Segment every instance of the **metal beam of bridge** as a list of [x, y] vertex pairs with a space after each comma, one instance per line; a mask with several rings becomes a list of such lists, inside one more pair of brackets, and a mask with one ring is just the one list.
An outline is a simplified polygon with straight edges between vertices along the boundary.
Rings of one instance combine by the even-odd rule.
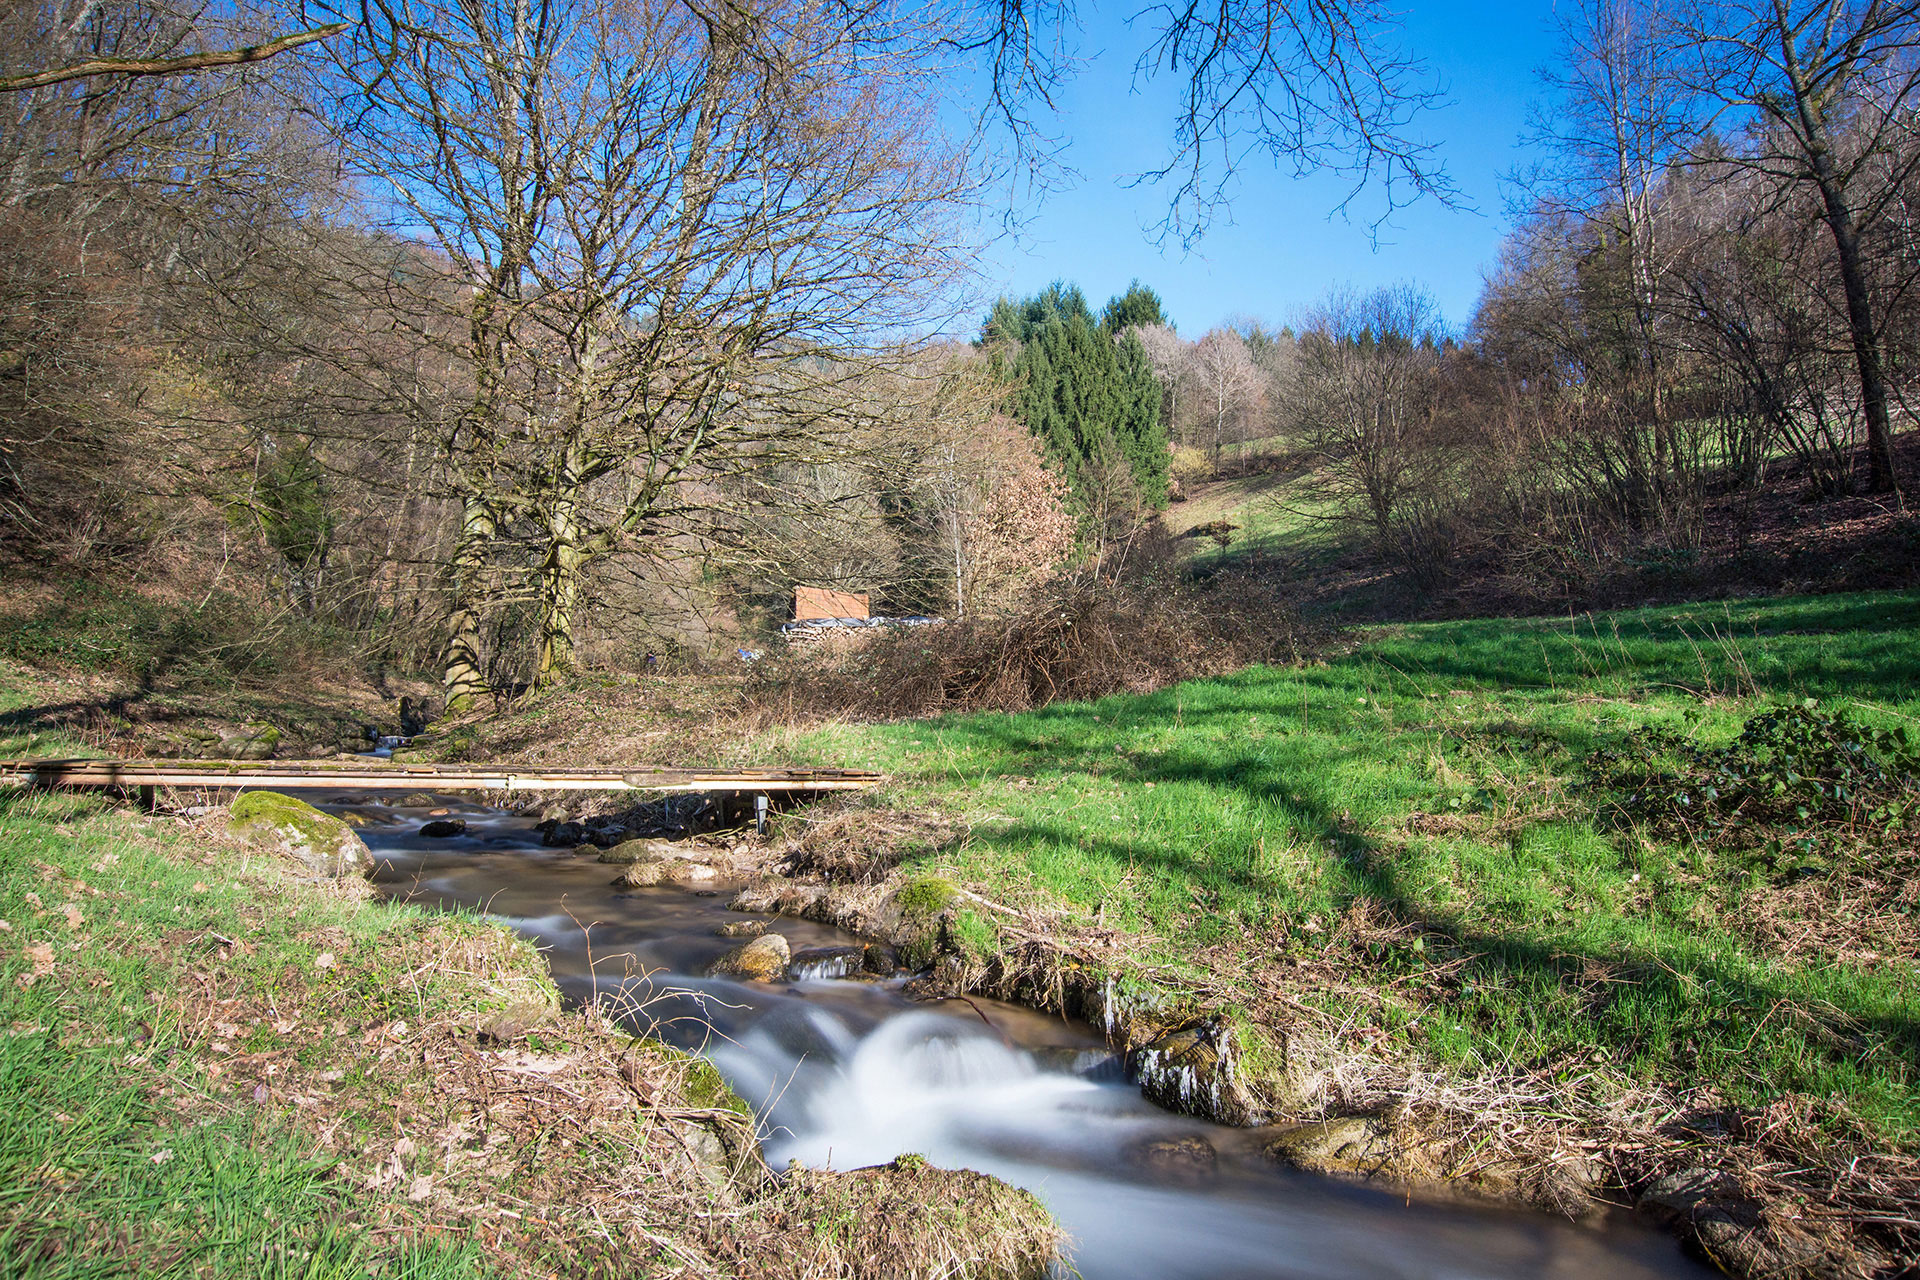
[[367, 760], [348, 763], [73, 759], [0, 759], [0, 787], [137, 788], [141, 787], [338, 790], [368, 789], [549, 791], [556, 790], [628, 790], [652, 792], [817, 792], [858, 789], [879, 784], [883, 775], [872, 771], [829, 768], [759, 769], [695, 769], [649, 767], [627, 770], [400, 763]]

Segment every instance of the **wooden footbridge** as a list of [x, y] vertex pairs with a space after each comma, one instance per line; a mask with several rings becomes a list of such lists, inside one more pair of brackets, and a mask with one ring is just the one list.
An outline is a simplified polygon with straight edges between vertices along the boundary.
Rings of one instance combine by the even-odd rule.
[[139, 790], [157, 788], [196, 789], [495, 791], [625, 790], [649, 792], [728, 792], [759, 795], [850, 790], [874, 786], [883, 776], [871, 771], [828, 768], [754, 769], [700, 769], [649, 767], [629, 770], [403, 763], [364, 758], [348, 762], [251, 762], [187, 760], [70, 759], [0, 759], [0, 787], [41, 787]]

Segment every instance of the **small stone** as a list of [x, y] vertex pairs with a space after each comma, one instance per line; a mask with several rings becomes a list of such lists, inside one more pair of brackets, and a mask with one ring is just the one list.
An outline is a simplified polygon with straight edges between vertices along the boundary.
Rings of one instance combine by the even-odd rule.
[[747, 938], [756, 937], [765, 932], [771, 922], [758, 920], [747, 920], [726, 923], [716, 927], [714, 931], [718, 936], [728, 938]]
[[730, 976], [765, 982], [777, 981], [784, 975], [791, 958], [790, 946], [783, 935], [770, 933], [758, 937], [720, 958], [708, 970], [709, 976]]
[[680, 856], [680, 851], [669, 841], [650, 839], [625, 840], [598, 853], [597, 857], [600, 862], [615, 865], [675, 859]]
[[467, 821], [459, 818], [438, 818], [423, 825], [418, 832], [423, 837], [445, 838], [464, 834], [467, 829]]
[[1146, 1138], [1129, 1146], [1122, 1154], [1127, 1163], [1159, 1180], [1190, 1186], [1211, 1181], [1217, 1174], [1217, 1153], [1211, 1144], [1197, 1135]]
[[672, 883], [681, 887], [691, 887], [709, 882], [717, 878], [718, 872], [711, 866], [699, 863], [682, 862], [671, 864], [666, 864], [668, 868], [667, 877]]

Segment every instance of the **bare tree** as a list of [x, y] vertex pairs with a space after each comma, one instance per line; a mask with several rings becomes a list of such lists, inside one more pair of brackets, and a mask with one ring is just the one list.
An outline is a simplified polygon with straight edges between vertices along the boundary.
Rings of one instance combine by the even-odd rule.
[[1615, 300], [1623, 343], [1615, 343], [1637, 402], [1623, 406], [1634, 430], [1646, 434], [1645, 448], [1636, 440], [1629, 452], [1641, 472], [1633, 482], [1661, 505], [1677, 450], [1669, 422], [1667, 344], [1661, 330], [1667, 312], [1664, 273], [1676, 250], [1664, 239], [1672, 220], [1663, 218], [1670, 169], [1686, 156], [1699, 120], [1697, 96], [1668, 70], [1658, 11], [1648, 0], [1581, 0], [1557, 16], [1562, 46], [1559, 64], [1542, 75], [1551, 100], [1530, 110], [1529, 142], [1546, 151], [1549, 160], [1521, 176], [1532, 205], [1529, 215], [1580, 227], [1580, 236], [1610, 259], [1611, 299], [1590, 290], [1589, 310]]
[[1188, 356], [1186, 373], [1194, 392], [1196, 425], [1201, 439], [1195, 442], [1211, 451], [1217, 467], [1224, 444], [1239, 438], [1239, 428], [1252, 414], [1262, 390], [1263, 378], [1243, 338], [1232, 329], [1221, 328], [1210, 331], [1195, 343]]
[[1808, 190], [1818, 197], [1818, 216], [1831, 238], [1865, 424], [1872, 491], [1899, 492], [1892, 443], [1885, 336], [1886, 300], [1875, 298], [1867, 232], [1889, 215], [1920, 156], [1912, 136], [1920, 91], [1920, 5], [1889, 0], [1737, 0], [1708, 4], [1695, 1], [1676, 13], [1669, 29], [1670, 56], [1696, 89], [1718, 103], [1728, 124], [1745, 128], [1746, 136], [1731, 148], [1703, 147], [1701, 158], [1724, 170], [1750, 171], [1768, 177], [1781, 191]]
[[1360, 295], [1349, 289], [1337, 291], [1305, 317], [1300, 338], [1300, 372], [1295, 409], [1298, 429], [1324, 459], [1337, 501], [1357, 507], [1383, 542], [1390, 536], [1404, 494], [1423, 463], [1420, 435], [1434, 414], [1442, 331], [1438, 308], [1430, 296], [1410, 285], [1398, 285]]
[[714, 474], [732, 457], [764, 461], [769, 432], [797, 430], [831, 400], [808, 393], [828, 364], [918, 316], [961, 267], [957, 213], [971, 201], [978, 179], [967, 151], [946, 144], [936, 116], [937, 39], [916, 13], [869, 6], [848, 14], [798, 2], [746, 9], [600, 0], [368, 0], [351, 38], [334, 42], [321, 90], [338, 146], [403, 215], [393, 230], [431, 242], [447, 276], [415, 296], [455, 307], [463, 322], [445, 351], [471, 371], [472, 401], [440, 436], [446, 488], [464, 514], [450, 574], [454, 602], [445, 673], [451, 706], [469, 704], [480, 690], [479, 626], [490, 548], [523, 545], [539, 618], [537, 681], [566, 673], [585, 568], [671, 514], [681, 477]]

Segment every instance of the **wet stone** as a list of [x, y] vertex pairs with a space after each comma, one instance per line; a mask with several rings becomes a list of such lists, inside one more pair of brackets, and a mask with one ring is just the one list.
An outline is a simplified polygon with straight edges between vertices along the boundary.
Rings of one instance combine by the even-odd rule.
[[598, 861], [612, 865], [628, 864], [646, 861], [662, 861], [679, 857], [679, 851], [671, 842], [653, 839], [622, 840], [597, 854]]
[[467, 829], [467, 821], [459, 818], [437, 818], [424, 824], [419, 830], [420, 836], [440, 838], [457, 836], [465, 833]]
[[1262, 1155], [1273, 1162], [1304, 1169], [1354, 1168], [1380, 1162], [1391, 1154], [1390, 1143], [1378, 1122], [1371, 1117], [1349, 1116], [1316, 1122], [1274, 1126], [1262, 1133], [1260, 1139]]
[[554, 847], [571, 847], [586, 843], [588, 833], [581, 824], [573, 822], [557, 822], [549, 821], [540, 823], [535, 829], [541, 832], [543, 845]]
[[765, 934], [724, 955], [709, 968], [709, 976], [736, 977], [765, 982], [777, 981], [785, 975], [792, 954], [787, 940], [781, 934]]
[[791, 979], [797, 981], [845, 978], [863, 971], [866, 960], [866, 948], [862, 946], [824, 946], [804, 949], [792, 954], [788, 974]]
[[1073, 1074], [1089, 1080], [1101, 1082], [1123, 1082], [1126, 1076], [1124, 1058], [1110, 1049], [1102, 1048], [1079, 1048], [1067, 1046], [1044, 1046], [1030, 1050], [1037, 1062], [1045, 1069]]
[[1149, 1138], [1132, 1144], [1122, 1152], [1122, 1158], [1130, 1167], [1159, 1181], [1186, 1186], [1200, 1185], [1213, 1180], [1217, 1174], [1218, 1157], [1212, 1145], [1203, 1138], [1191, 1134]]
[[716, 927], [714, 931], [717, 935], [726, 938], [749, 938], [758, 936], [766, 931], [771, 921], [746, 920], [725, 923]]

